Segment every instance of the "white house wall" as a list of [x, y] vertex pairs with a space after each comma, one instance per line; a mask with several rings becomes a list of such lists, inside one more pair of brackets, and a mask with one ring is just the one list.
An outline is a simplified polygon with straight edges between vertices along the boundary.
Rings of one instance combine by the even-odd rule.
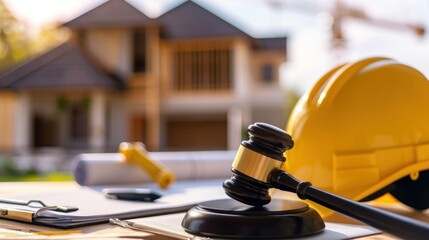
[[89, 145], [92, 150], [99, 151], [104, 150], [106, 135], [106, 113], [107, 103], [106, 99], [107, 97], [105, 92], [99, 91], [95, 91], [91, 93], [91, 103], [89, 111], [90, 111], [89, 128], [90, 133], [89, 136]]
[[244, 40], [238, 39], [234, 41], [233, 50], [233, 86], [235, 103], [242, 111], [241, 117], [244, 125], [247, 125], [251, 123], [251, 117], [250, 113], [251, 109], [251, 105], [249, 102], [252, 96], [252, 81], [250, 73], [250, 59], [251, 55], [250, 48], [250, 44]]
[[[251, 67], [250, 72], [252, 76], [252, 82], [251, 97], [249, 100], [252, 106], [252, 120], [264, 122], [272, 124], [281, 128], [284, 128], [286, 121], [285, 108], [286, 104], [285, 89], [283, 89], [280, 83], [280, 76], [279, 76], [281, 64], [286, 61], [286, 53], [280, 53], [276, 51], [257, 51], [252, 53], [251, 58]], [[261, 69], [264, 64], [270, 64], [274, 69], [272, 82], [268, 83], [264, 82], [261, 78]]]
[[232, 95], [228, 94], [214, 95], [207, 94], [205, 95], [193, 95], [177, 96], [173, 98], [166, 99], [166, 101], [161, 110], [164, 113], [190, 113], [213, 112], [224, 112], [228, 111], [229, 107], [234, 104], [234, 100]]
[[124, 102], [123, 97], [119, 94], [110, 94], [107, 100], [107, 134], [106, 149], [117, 149], [120, 143], [129, 139], [128, 132], [129, 134], [129, 111], [127, 107]]
[[23, 149], [27, 149], [29, 145], [28, 136], [29, 126], [26, 111], [29, 107], [29, 102], [27, 97], [23, 94], [12, 92], [3, 91], [5, 92], [0, 92], [0, 150], [13, 151], [15, 146], [19, 146]]
[[85, 46], [96, 59], [102, 64], [105, 69], [112, 72], [119, 73], [123, 77], [128, 77], [131, 73], [133, 64], [132, 63], [132, 31], [129, 29], [118, 29], [104, 28], [102, 29], [91, 29], [90, 31], [86, 31], [85, 38]]

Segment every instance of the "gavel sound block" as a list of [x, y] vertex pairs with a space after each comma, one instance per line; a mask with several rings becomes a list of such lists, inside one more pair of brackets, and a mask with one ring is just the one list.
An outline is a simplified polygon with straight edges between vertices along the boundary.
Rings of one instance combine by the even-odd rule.
[[429, 234], [429, 225], [420, 222], [335, 195], [312, 186], [310, 182], [300, 181], [281, 169], [282, 165], [286, 160], [283, 153], [294, 146], [292, 138], [283, 130], [265, 123], [256, 123], [248, 127], [250, 139], [242, 142], [232, 166], [233, 176], [222, 184], [227, 195], [233, 199], [216, 200], [202, 203], [188, 211], [182, 222], [182, 227], [188, 232], [198, 236], [220, 238], [229, 238], [260, 239], [297, 237], [321, 232], [324, 228], [324, 223], [320, 216], [305, 203], [286, 200], [271, 200], [268, 190], [274, 188], [286, 191], [294, 192], [302, 199], [308, 199], [391, 234], [401, 238], [410, 239], [426, 239]]

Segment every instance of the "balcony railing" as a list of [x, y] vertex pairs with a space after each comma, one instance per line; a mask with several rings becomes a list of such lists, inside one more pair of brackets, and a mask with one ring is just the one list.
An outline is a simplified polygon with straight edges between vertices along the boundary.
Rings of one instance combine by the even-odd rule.
[[217, 44], [213, 43], [197, 44], [178, 44], [173, 47], [171, 54], [171, 68], [172, 66], [171, 88], [173, 92], [177, 93], [194, 92], [224, 92], [231, 89], [232, 85], [231, 72], [232, 72], [231, 65], [231, 51], [227, 44]]

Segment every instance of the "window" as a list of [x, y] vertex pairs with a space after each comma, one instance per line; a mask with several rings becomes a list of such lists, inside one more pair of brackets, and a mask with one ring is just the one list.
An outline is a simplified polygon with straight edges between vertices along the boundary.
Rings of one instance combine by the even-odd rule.
[[70, 107], [70, 135], [71, 139], [76, 140], [84, 140], [88, 138], [89, 120], [89, 116], [87, 107], [85, 107], [82, 103], [76, 102], [77, 103], [72, 103]]
[[228, 90], [231, 86], [231, 50], [225, 46], [221, 47], [213, 45], [203, 45], [191, 46], [187, 45], [185, 46], [179, 46], [173, 51], [172, 58], [172, 67], [173, 71], [172, 84], [172, 89], [179, 91], [190, 91], [207, 90], [211, 91]]
[[272, 64], [266, 63], [267, 64], [263, 64], [261, 68], [261, 79], [263, 83], [268, 84], [272, 83], [274, 80], [274, 68]]
[[48, 116], [38, 113], [33, 116], [32, 122], [33, 126], [32, 127], [33, 147], [48, 147], [59, 146], [60, 137], [59, 132], [59, 124], [58, 119], [53, 116]]
[[147, 70], [146, 53], [146, 35], [144, 31], [136, 31], [134, 34], [133, 42], [134, 46], [134, 72], [144, 72]]

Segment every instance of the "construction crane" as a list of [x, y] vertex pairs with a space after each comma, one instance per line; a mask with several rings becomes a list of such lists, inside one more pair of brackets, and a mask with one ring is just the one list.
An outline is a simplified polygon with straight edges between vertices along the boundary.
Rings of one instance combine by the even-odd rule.
[[410, 31], [420, 37], [423, 37], [425, 33], [425, 27], [421, 24], [414, 24], [395, 21], [393, 20], [377, 18], [367, 15], [364, 10], [350, 7], [346, 7], [341, 0], [336, 0], [334, 7], [331, 14], [333, 18], [331, 30], [332, 32], [332, 36], [333, 46], [342, 48], [346, 40], [343, 33], [343, 23], [345, 19], [350, 18], [362, 21], [371, 25], [388, 29], [398, 30], [400, 31], [405, 30]]
[[313, 13], [328, 12], [332, 19], [331, 31], [332, 33], [332, 47], [336, 49], [343, 48], [346, 41], [344, 34], [343, 24], [346, 19], [353, 19], [362, 21], [362, 22], [387, 29], [392, 29], [401, 31], [406, 30], [422, 38], [425, 34], [426, 30], [423, 24], [406, 23], [388, 19], [377, 18], [369, 15], [362, 9], [349, 7], [345, 5], [342, 0], [336, 0], [330, 10], [326, 3], [322, 1], [300, 0], [265, 0], [274, 8], [292, 8], [302, 12]]

